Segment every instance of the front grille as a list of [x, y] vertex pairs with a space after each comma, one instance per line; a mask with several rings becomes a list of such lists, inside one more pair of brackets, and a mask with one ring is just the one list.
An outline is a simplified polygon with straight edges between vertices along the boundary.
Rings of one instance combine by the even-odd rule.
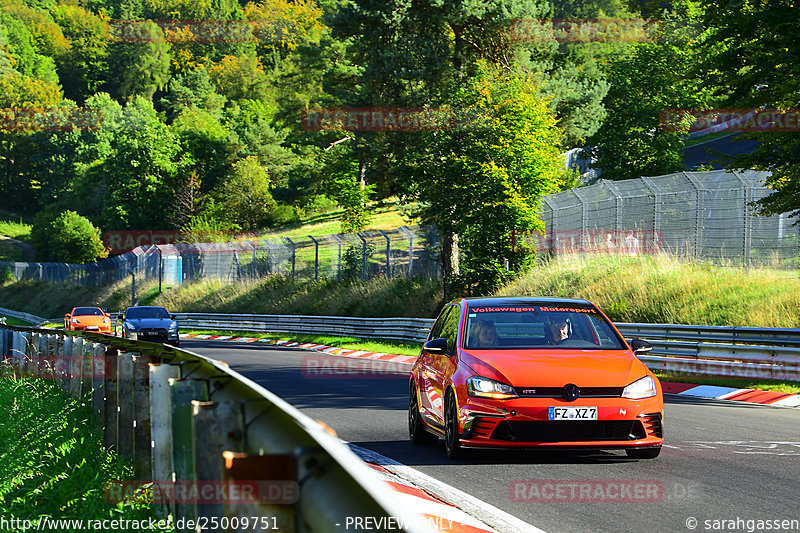
[[492, 434], [492, 439], [504, 441], [533, 442], [607, 441], [628, 441], [646, 438], [645, 428], [640, 420], [612, 420], [610, 421], [504, 421], [500, 423]]
[[[563, 387], [516, 387], [515, 390], [520, 397], [527, 398], [534, 398], [538, 397], [547, 398], [558, 398], [562, 397], [563, 391]], [[579, 387], [580, 391], [580, 397], [621, 397], [624, 387]]]
[[648, 434], [659, 438], [663, 438], [663, 425], [661, 413], [653, 413], [651, 414], [641, 415], [639, 418], [641, 419]]

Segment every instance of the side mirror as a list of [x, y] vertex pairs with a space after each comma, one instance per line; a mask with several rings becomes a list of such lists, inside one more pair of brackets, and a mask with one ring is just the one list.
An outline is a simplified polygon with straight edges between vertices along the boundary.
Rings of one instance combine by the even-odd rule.
[[178, 320], [177, 319], [176, 315], [172, 314], [174, 315], [170, 315], [171, 319], [174, 321]]
[[66, 313], [68, 314], [65, 314], [65, 319], [67, 319], [71, 318], [71, 314], [70, 313]]
[[647, 353], [652, 350], [652, 346], [647, 342], [643, 340], [639, 339], [634, 339], [630, 341], [630, 345], [635, 355], [642, 355]]
[[445, 353], [447, 350], [447, 340], [443, 338], [436, 339], [432, 339], [424, 344], [423, 349], [431, 353]]
[[124, 316], [123, 314], [119, 314], [117, 317], [118, 320], [124, 320]]

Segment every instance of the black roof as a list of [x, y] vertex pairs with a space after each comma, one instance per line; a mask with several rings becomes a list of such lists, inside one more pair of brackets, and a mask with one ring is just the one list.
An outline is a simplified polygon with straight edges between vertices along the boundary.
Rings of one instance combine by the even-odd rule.
[[500, 297], [473, 297], [463, 298], [468, 304], [471, 307], [486, 305], [497, 306], [543, 305], [565, 304], [576, 305], [594, 305], [586, 299], [556, 298], [541, 297], [531, 296], [509, 297]]

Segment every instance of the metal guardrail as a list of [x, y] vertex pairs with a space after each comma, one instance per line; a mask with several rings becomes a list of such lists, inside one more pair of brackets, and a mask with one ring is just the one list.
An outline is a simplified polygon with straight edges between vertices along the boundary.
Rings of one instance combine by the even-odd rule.
[[[617, 323], [617, 327], [626, 339], [641, 338], [653, 345], [652, 353], [640, 358], [653, 369], [703, 375], [773, 379], [800, 381], [800, 329], [628, 323]], [[175, 313], [182, 329], [236, 330], [252, 332], [348, 336], [424, 343], [434, 320], [418, 318], [365, 318], [330, 316], [220, 314], [206, 313]], [[12, 317], [14, 312], [0, 308], [0, 312]], [[112, 313], [112, 321], [118, 314]]]
[[360, 318], [333, 316], [271, 315], [247, 315], [192, 313], [175, 313], [181, 328], [206, 329], [225, 329], [258, 332], [288, 333], [343, 336], [385, 339], [413, 342], [424, 342], [433, 323], [433, 319], [411, 318]]
[[[211, 500], [198, 502], [178, 497], [158, 508], [161, 516], [171, 513], [175, 519], [228, 519], [228, 524], [234, 518], [260, 517], [259, 527], [293, 533], [340, 531], [350, 516], [391, 517], [407, 531], [428, 531], [416, 515], [398, 505], [396, 497], [346, 446], [317, 423], [253, 381], [230, 369], [227, 364], [170, 346], [97, 334], [0, 325], [0, 353], [4, 357], [0, 373], [55, 379], [69, 395], [90, 406], [96, 428], [102, 432], [104, 446], [133, 461], [137, 485], [153, 483], [165, 494], [179, 494], [175, 487], [203, 495], [203, 486], [212, 488]], [[220, 488], [227, 496], [220, 502]], [[228, 526], [210, 529], [226, 531]]]
[[[626, 339], [640, 338], [648, 341], [654, 348], [649, 355], [640, 357], [650, 368], [691, 374], [800, 381], [800, 329], [647, 324], [635, 323], [618, 323], [617, 327]], [[365, 338], [379, 338], [415, 342], [424, 342], [435, 320], [415, 318], [362, 318], [323, 316], [263, 315], [237, 315], [190, 313], [176, 313], [182, 328], [237, 330], [258, 332], [330, 335], [349, 335]]]

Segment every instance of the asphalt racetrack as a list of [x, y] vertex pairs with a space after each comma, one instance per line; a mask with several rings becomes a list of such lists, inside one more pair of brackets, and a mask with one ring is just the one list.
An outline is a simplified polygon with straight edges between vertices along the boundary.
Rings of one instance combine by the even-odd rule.
[[666, 395], [665, 400], [665, 446], [657, 460], [629, 460], [623, 452], [473, 451], [465, 461], [452, 462], [446, 458], [442, 441], [433, 446], [413, 446], [407, 438], [408, 375], [374, 377], [366, 375], [317, 376], [307, 370], [334, 356], [298, 349], [233, 342], [184, 339], [181, 347], [199, 354], [226, 362], [234, 369], [272, 391], [308, 415], [331, 426], [342, 439], [394, 459], [480, 499], [550, 533], [563, 532], [797, 531], [800, 519], [797, 492], [800, 481], [800, 410]]

